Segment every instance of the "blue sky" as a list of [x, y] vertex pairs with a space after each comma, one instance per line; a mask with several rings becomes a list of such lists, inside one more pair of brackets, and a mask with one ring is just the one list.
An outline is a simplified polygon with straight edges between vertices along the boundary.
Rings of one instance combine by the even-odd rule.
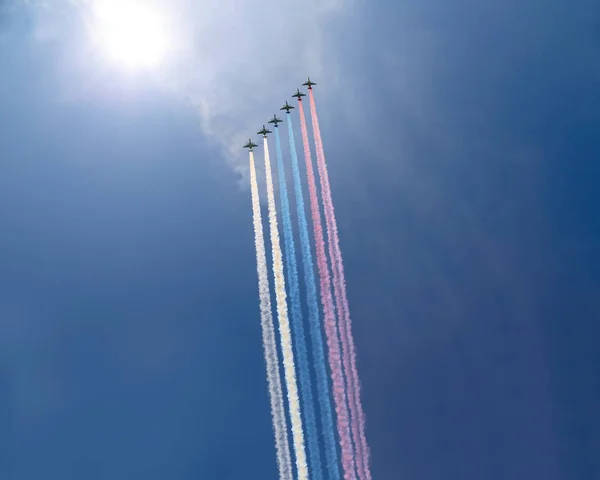
[[0, 472], [6, 480], [164, 478], [277, 478], [262, 355], [250, 205], [244, 157], [237, 142], [257, 130], [308, 74], [320, 84], [316, 92], [346, 268], [374, 479], [597, 479], [600, 474], [600, 392], [597, 345], [600, 311], [600, 218], [597, 213], [600, 146], [600, 6], [590, 0], [578, 2], [528, 0], [492, 5], [470, 2], [304, 2], [298, 4], [224, 1], [194, 2], [169, 2], [183, 48], [159, 72], [130, 74], [100, 58], [86, 36], [84, 4], [56, 3], [9, 11], [0, 19], [0, 222]]

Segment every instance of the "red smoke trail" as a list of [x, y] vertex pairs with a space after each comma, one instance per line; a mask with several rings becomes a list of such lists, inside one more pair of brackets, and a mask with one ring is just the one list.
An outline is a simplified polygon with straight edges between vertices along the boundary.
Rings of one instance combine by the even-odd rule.
[[298, 102], [306, 165], [317, 257], [317, 263], [320, 280], [321, 300], [323, 306], [325, 330], [328, 347], [328, 357], [331, 371], [333, 387], [333, 394], [337, 419], [337, 428], [340, 439], [342, 466], [344, 470], [344, 479], [349, 480], [355, 479], [354, 457], [346, 399], [346, 392], [341, 361], [341, 354], [333, 301], [331, 290], [331, 281], [327, 263], [321, 218], [313, 169], [306, 123], [302, 102]]
[[352, 432], [357, 454], [357, 466], [360, 477], [365, 480], [371, 480], [368, 453], [368, 446], [366, 441], [364, 413], [360, 397], [360, 387], [356, 362], [356, 356], [346, 291], [346, 284], [337, 226], [320, 130], [313, 91], [309, 89], [310, 108], [317, 155], [317, 161], [329, 243], [329, 254], [331, 259], [334, 281], [334, 289], [344, 355], [343, 361], [348, 383], [348, 396], [352, 421]]

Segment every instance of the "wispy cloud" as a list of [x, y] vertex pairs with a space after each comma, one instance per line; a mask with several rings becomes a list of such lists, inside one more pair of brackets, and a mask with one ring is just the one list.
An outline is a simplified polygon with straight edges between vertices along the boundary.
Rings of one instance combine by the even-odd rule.
[[[320, 77], [326, 63], [327, 37], [336, 21], [346, 12], [354, 0], [306, 0], [292, 8], [287, 2], [223, 0], [154, 0], [153, 3], [166, 12], [170, 28], [175, 33], [177, 48], [160, 74], [164, 86], [175, 96], [192, 104], [198, 111], [202, 130], [233, 166], [241, 165], [240, 158], [246, 160], [240, 148], [241, 143], [253, 134], [307, 76]], [[57, 24], [65, 22], [65, 8], [78, 16], [81, 25], [89, 24], [91, 7], [96, 0], [64, 0], [49, 2], [42, 0], [31, 0], [28, 4], [36, 7], [36, 37], [46, 40], [49, 35], [69, 35]], [[90, 45], [69, 47], [84, 50], [79, 56], [93, 55]], [[91, 59], [82, 60], [88, 67]], [[329, 64], [326, 69], [331, 72], [333, 68]]]

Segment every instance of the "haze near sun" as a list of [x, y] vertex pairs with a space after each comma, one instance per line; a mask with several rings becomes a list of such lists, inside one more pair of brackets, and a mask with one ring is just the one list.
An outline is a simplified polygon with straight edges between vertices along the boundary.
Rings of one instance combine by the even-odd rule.
[[104, 53], [112, 60], [118, 62], [128, 68], [157, 67], [163, 60], [169, 49], [170, 44], [165, 15], [158, 7], [145, 0], [95, 0], [93, 4], [94, 26], [94, 35], [96, 42]]

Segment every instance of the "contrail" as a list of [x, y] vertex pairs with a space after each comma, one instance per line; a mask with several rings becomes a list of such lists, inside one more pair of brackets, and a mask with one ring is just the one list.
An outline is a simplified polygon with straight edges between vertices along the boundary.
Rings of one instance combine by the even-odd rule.
[[346, 402], [346, 391], [343, 374], [340, 347], [331, 288], [331, 281], [326, 258], [323, 232], [311, 156], [305, 116], [301, 99], [298, 103], [303, 141], [312, 215], [317, 258], [317, 263], [320, 280], [321, 294], [321, 301], [323, 306], [325, 331], [328, 345], [328, 355], [333, 387], [333, 394], [337, 419], [337, 428], [340, 439], [341, 456], [345, 480], [351, 480], [355, 478], [354, 455], [350, 429], [348, 408]]
[[280, 194], [284, 240], [284, 248], [286, 260], [286, 272], [289, 285], [291, 309], [291, 321], [293, 330], [295, 350], [297, 361], [300, 390], [307, 434], [307, 443], [311, 475], [314, 480], [321, 480], [323, 475], [319, 449], [316, 420], [310, 375], [307, 347], [303, 323], [296, 255], [284, 165], [279, 130], [275, 124], [275, 134]]
[[253, 152], [249, 152], [250, 174], [254, 229], [260, 304], [261, 323], [264, 354], [265, 358], [273, 427], [274, 431], [278, 470], [280, 480], [293, 480], [290, 451], [288, 440], [283, 395], [280, 377], [278, 359], [269, 288], [264, 238], [254, 157]]
[[299, 480], [305, 480], [309, 479], [304, 440], [304, 435], [300, 410], [300, 404], [296, 377], [294, 356], [292, 348], [291, 332], [288, 317], [284, 275], [282, 257], [276, 212], [273, 180], [267, 139], [265, 135], [263, 138], [269, 219], [273, 262], [273, 271], [275, 279], [275, 288], [281, 346], [282, 348], [285, 379], [286, 384], [293, 442], [296, 459], [296, 467]]
[[357, 466], [360, 477], [365, 480], [371, 480], [368, 453], [368, 446], [366, 441], [364, 413], [360, 397], [360, 387], [356, 362], [356, 356], [346, 291], [346, 284], [339, 240], [338, 232], [327, 169], [313, 91], [309, 88], [310, 107], [317, 154], [317, 160], [329, 242], [329, 253], [331, 260], [334, 279], [334, 288], [339, 321], [341, 326], [341, 336], [344, 353], [344, 367], [347, 377], [349, 402], [352, 419], [352, 431], [357, 453]]
[[287, 115], [287, 121], [295, 191], [296, 205], [304, 275], [307, 294], [308, 314], [317, 381], [317, 389], [325, 447], [325, 452], [330, 480], [339, 480], [340, 476], [336, 443], [334, 430], [333, 415], [330, 400], [330, 391], [328, 382], [323, 341], [318, 304], [316, 283], [314, 275], [314, 269], [303, 194], [292, 122], [291, 115]]

